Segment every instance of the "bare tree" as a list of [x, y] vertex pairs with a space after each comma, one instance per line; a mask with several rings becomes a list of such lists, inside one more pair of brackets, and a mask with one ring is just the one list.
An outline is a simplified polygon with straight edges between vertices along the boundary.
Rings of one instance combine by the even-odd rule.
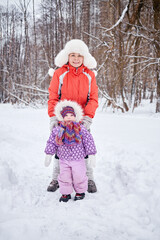
[[[90, 39], [88, 35], [90, 33], [90, 0], [83, 0], [82, 11], [82, 19], [83, 23], [82, 28], [83, 39], [88, 46], [90, 42]], [[86, 34], [87, 32], [88, 34]]]
[[33, 56], [34, 60], [33, 62], [34, 68], [34, 72], [35, 86], [37, 85], [38, 68], [38, 60], [37, 45], [37, 39], [36, 26], [35, 11], [35, 0], [31, 0], [33, 1], [33, 29], [34, 43], [33, 48], [34, 48], [33, 50], [34, 52]]
[[156, 31], [155, 34], [155, 41], [154, 41], [156, 53], [158, 59], [158, 63], [156, 69], [157, 86], [157, 97], [156, 112], [160, 112], [160, 1], [156, 0], [153, 0], [154, 19], [154, 23], [155, 31]]

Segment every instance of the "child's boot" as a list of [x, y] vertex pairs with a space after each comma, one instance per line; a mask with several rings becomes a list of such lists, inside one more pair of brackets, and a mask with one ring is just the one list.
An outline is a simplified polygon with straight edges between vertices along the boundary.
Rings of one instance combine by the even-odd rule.
[[82, 200], [85, 196], [85, 193], [76, 193], [74, 200], [74, 201], [78, 200]]
[[60, 203], [61, 201], [66, 202], [70, 199], [71, 199], [71, 195], [69, 194], [67, 195], [63, 194], [59, 200]]

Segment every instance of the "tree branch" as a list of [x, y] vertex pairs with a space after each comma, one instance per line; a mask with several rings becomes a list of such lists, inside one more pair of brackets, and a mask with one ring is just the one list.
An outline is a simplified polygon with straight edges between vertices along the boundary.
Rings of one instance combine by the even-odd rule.
[[123, 107], [122, 107], [116, 103], [114, 99], [110, 97], [107, 93], [99, 89], [100, 92], [105, 99], [109, 101], [109, 105], [110, 103], [114, 109], [115, 108], [119, 109], [124, 113], [125, 112]]
[[[128, 3], [122, 13], [121, 17], [119, 19], [113, 26], [108, 29], [105, 30], [105, 32], [109, 31], [113, 29], [118, 26], [120, 22], [122, 22], [125, 15], [128, 10]], [[129, 1], [128, 2], [129, 4]]]

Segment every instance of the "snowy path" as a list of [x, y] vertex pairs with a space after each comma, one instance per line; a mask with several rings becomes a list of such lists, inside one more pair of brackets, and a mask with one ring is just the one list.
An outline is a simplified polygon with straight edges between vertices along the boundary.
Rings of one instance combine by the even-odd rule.
[[9, 105], [0, 105], [0, 188], [1, 192], [0, 197], [0, 239], [5, 240], [59, 240], [63, 239], [68, 240], [107, 240], [160, 240], [160, 117], [153, 115], [135, 115], [112, 114], [97, 112], [92, 128], [92, 133], [95, 139], [98, 151], [97, 158], [97, 165], [95, 169], [95, 177], [98, 189], [98, 193], [92, 194], [86, 193], [86, 198], [82, 201], [75, 202], [71, 200], [67, 203], [59, 203], [60, 192], [51, 193], [46, 192], [46, 188], [51, 179], [52, 167], [44, 168], [44, 148], [49, 135], [47, 110], [43, 109], [38, 110], [30, 109], [21, 109], [15, 108]]

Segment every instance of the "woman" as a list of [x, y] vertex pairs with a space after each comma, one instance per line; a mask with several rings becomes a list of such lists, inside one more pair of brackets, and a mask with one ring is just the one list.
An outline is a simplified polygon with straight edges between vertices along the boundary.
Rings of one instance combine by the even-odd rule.
[[[48, 112], [50, 119], [50, 130], [52, 131], [53, 127], [58, 126], [58, 121], [54, 113], [54, 109], [58, 101], [63, 100], [69, 100], [74, 101], [81, 105], [84, 113], [82, 124], [89, 130], [97, 108], [98, 106], [98, 88], [97, 86], [94, 72], [89, 69], [95, 68], [97, 64], [95, 59], [89, 52], [87, 45], [81, 40], [73, 39], [66, 44], [64, 49], [56, 56], [55, 61], [55, 65], [60, 68], [55, 70], [49, 87], [49, 91]], [[55, 161], [53, 172], [53, 177], [51, 182], [47, 189], [47, 190], [52, 192], [56, 191], [58, 187], [58, 183], [57, 179], [59, 172], [59, 160], [55, 155], [56, 160]], [[92, 193], [97, 191], [97, 189], [94, 180], [92, 167], [89, 166], [87, 158], [86, 162], [88, 181], [88, 192]]]

